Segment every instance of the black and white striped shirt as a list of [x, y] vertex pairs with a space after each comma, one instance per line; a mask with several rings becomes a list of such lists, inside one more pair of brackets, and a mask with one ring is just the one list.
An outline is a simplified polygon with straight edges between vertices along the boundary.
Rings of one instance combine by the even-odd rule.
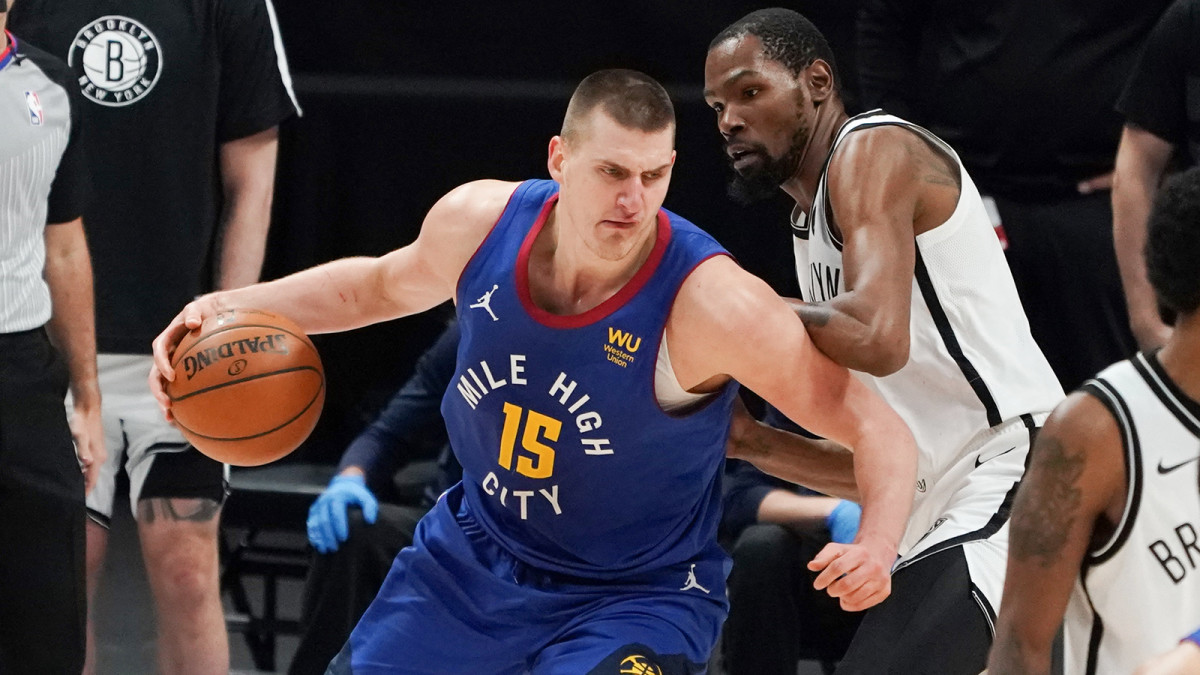
[[24, 44], [6, 32], [7, 39], [0, 53], [0, 241], [0, 334], [33, 329], [47, 323], [51, 314], [50, 291], [42, 276], [45, 259], [44, 229], [48, 224], [70, 222], [81, 216], [86, 182], [80, 139], [78, 94], [65, 64], [46, 53]]

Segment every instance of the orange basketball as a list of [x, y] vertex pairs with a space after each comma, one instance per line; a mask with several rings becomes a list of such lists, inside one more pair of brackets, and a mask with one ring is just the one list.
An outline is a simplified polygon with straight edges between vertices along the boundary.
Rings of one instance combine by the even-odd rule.
[[257, 466], [279, 459], [297, 448], [313, 431], [322, 410], [325, 394], [325, 378], [319, 355], [307, 336], [291, 320], [269, 312], [250, 309], [237, 309], [206, 318], [201, 327], [186, 334], [171, 357], [176, 379], [167, 383], [166, 392], [172, 401], [172, 413], [182, 434], [202, 453], [219, 461], [240, 466]]

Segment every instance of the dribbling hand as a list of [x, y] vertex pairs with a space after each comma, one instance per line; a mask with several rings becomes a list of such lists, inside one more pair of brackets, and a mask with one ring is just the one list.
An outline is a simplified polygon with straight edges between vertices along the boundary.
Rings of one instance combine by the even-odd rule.
[[175, 374], [171, 362], [174, 351], [182, 339], [189, 331], [199, 328], [205, 318], [229, 309], [221, 306], [213, 294], [208, 294], [188, 303], [171, 321], [168, 325], [152, 342], [153, 364], [148, 377], [149, 387], [167, 421], [173, 421], [170, 409], [171, 401], [165, 390], [166, 382], [174, 380]]
[[814, 589], [825, 590], [831, 597], [839, 598], [842, 609], [848, 611], [861, 611], [880, 603], [891, 594], [891, 568], [895, 558], [894, 548], [881, 544], [861, 540], [852, 544], [829, 543], [807, 565], [811, 571], [821, 571], [814, 582]]
[[364, 520], [369, 524], [374, 524], [378, 514], [378, 500], [366, 486], [364, 477], [360, 475], [350, 475], [342, 474], [334, 477], [326, 489], [311, 506], [306, 523], [308, 538], [313, 547], [320, 553], [332, 553], [349, 537], [349, 528], [347, 511], [350, 506], [361, 507]]

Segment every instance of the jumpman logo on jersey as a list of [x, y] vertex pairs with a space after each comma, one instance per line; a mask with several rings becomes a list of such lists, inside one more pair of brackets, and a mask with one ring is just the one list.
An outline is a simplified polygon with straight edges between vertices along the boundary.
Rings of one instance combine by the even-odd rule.
[[489, 313], [494, 321], [498, 321], [498, 318], [490, 307], [490, 299], [494, 292], [498, 289], [498, 285], [494, 284], [492, 289], [479, 298], [476, 304], [469, 305], [469, 308], [483, 308]]
[[679, 590], [684, 591], [694, 589], [698, 589], [706, 594], [710, 594], [710, 590], [700, 585], [696, 579], [695, 570], [696, 564], [692, 563], [684, 586]]

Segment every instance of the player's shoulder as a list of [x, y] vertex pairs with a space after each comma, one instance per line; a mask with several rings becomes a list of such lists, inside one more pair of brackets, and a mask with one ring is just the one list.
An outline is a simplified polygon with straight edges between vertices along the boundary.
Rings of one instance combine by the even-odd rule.
[[422, 238], [428, 241], [437, 240], [453, 248], [461, 245], [478, 244], [500, 219], [515, 191], [520, 187], [520, 183], [496, 180], [479, 180], [459, 185], [442, 196], [429, 210], [422, 225]]
[[1119, 465], [1122, 452], [1121, 433], [1117, 420], [1117, 414], [1108, 402], [1095, 390], [1086, 388], [1071, 393], [1055, 408], [1039, 433], [1039, 438], [1052, 439], [1075, 452], [1088, 456], [1096, 456], [1100, 459], [1115, 458]]
[[765, 311], [784, 308], [777, 295], [765, 282], [746, 271], [727, 255], [713, 255], [700, 262], [683, 281], [671, 310], [673, 316], [711, 326], [727, 326], [743, 335], [751, 334], [764, 327]]
[[1128, 476], [1126, 459], [1127, 451], [1122, 430], [1112, 410], [1099, 398], [1087, 390], [1077, 390], [1065, 398], [1055, 409], [1037, 434], [1030, 452], [1027, 477], [1035, 484], [1044, 487], [1055, 484], [1071, 485], [1075, 495], [1085, 495], [1084, 499], [1106, 514], [1111, 526], [1120, 521], [1125, 502]]
[[963, 184], [962, 171], [952, 150], [931, 134], [895, 117], [877, 125], [859, 127], [848, 134], [835, 149], [827, 173], [828, 201], [845, 217], [838, 225], [848, 227], [881, 219], [899, 225], [906, 223], [919, 228], [931, 228], [940, 225], [953, 214], [958, 205]]
[[687, 257], [703, 259], [716, 255], [731, 255], [725, 247], [705, 229], [687, 218], [665, 208], [661, 208], [660, 216], [665, 216], [670, 228], [672, 245], [680, 247], [684, 250]]
[[859, 127], [846, 134], [836, 147], [830, 158], [829, 172], [850, 171], [857, 175], [895, 173], [903, 176], [922, 156], [932, 154], [932, 148], [919, 136], [918, 132], [900, 121]]
[[491, 217], [493, 221], [499, 216], [521, 183], [490, 179], [483, 179], [462, 184], [449, 191], [436, 203], [431, 213], [435, 211], [439, 214], [451, 215], [455, 217], [473, 219]]

